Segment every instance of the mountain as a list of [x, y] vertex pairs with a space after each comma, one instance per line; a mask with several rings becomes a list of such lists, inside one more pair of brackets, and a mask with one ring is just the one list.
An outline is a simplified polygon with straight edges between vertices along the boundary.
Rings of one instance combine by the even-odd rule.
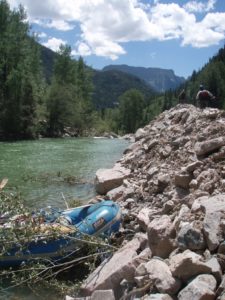
[[142, 80], [136, 76], [122, 72], [117, 70], [99, 71], [93, 70], [93, 85], [94, 83], [93, 102], [97, 109], [102, 108], [113, 107], [117, 105], [119, 96], [120, 96], [126, 91], [130, 89], [136, 89], [143, 93], [146, 99], [155, 94], [155, 91]]
[[158, 92], [163, 92], [170, 89], [174, 90], [175, 89], [185, 81], [185, 78], [181, 77], [175, 75], [173, 70], [154, 68], [136, 67], [125, 65], [109, 65], [105, 67], [104, 66], [103, 71], [117, 70], [122, 72], [136, 76], [144, 81]]
[[[87, 66], [88, 70], [93, 73], [93, 81], [94, 89], [92, 99], [95, 108], [100, 109], [104, 108], [113, 107], [118, 103], [118, 97], [122, 95], [126, 91], [133, 88], [138, 90], [142, 92], [146, 99], [155, 94], [155, 91], [141, 79], [133, 75], [122, 72], [118, 70], [98, 71]], [[40, 46], [40, 51], [43, 68], [44, 75], [48, 83], [50, 83], [53, 72], [53, 68], [54, 62], [58, 54], [55, 52], [41, 45]]]

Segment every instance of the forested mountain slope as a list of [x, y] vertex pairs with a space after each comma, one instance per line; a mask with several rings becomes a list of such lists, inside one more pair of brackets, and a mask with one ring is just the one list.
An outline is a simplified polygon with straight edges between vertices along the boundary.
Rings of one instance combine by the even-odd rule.
[[216, 97], [216, 101], [215, 106], [221, 108], [225, 108], [225, 46], [220, 49], [216, 55], [212, 57], [206, 65], [198, 72], [194, 71], [190, 79], [186, 83], [187, 101], [194, 103], [196, 94], [199, 88], [199, 85], [202, 84]]
[[94, 88], [93, 95], [92, 99], [94, 104], [97, 109], [101, 108], [114, 107], [118, 105], [118, 98], [125, 92], [130, 89], [136, 89], [143, 93], [146, 99], [155, 94], [155, 91], [150, 87], [142, 80], [135, 76], [116, 70], [111, 70], [109, 71], [93, 71], [93, 82]]
[[136, 67], [125, 65], [110, 65], [103, 68], [104, 71], [114, 70], [118, 70], [122, 72], [136, 76], [142, 80], [144, 81], [158, 92], [164, 92], [171, 89], [173, 90], [179, 86], [180, 84], [184, 83], [185, 79], [181, 77], [175, 75], [173, 70], [170, 70], [158, 68], [154, 68]]
[[[100, 71], [93, 69], [86, 65], [87, 70], [92, 74], [93, 85], [92, 102], [96, 109], [110, 108], [115, 107], [118, 103], [118, 97], [122, 95], [125, 92], [130, 89], [137, 89], [144, 94], [145, 98], [149, 98], [151, 96], [156, 93], [145, 81], [136, 76], [122, 72], [118, 70]], [[41, 45], [40, 45], [42, 65], [43, 65], [44, 74], [48, 82], [50, 82], [53, 72], [54, 61], [57, 57], [57, 53]]]

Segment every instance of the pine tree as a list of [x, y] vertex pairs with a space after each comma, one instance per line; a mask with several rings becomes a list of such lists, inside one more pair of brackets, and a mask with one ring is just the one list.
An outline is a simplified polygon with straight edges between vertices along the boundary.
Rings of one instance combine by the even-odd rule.
[[119, 104], [119, 108], [121, 127], [124, 131], [126, 133], [132, 133], [136, 130], [143, 125], [143, 110], [145, 106], [144, 98], [142, 93], [135, 89], [132, 89], [127, 91], [120, 97]]
[[75, 129], [79, 132], [83, 131], [82, 130], [83, 122], [83, 107], [81, 102], [85, 100], [79, 98], [79, 93], [80, 85], [78, 84], [77, 73], [77, 62], [71, 58], [71, 50], [70, 46], [66, 45], [61, 45], [58, 54], [54, 67], [54, 71], [52, 85], [51, 84], [47, 103], [48, 101], [47, 107], [49, 114], [49, 134], [55, 136], [60, 136], [63, 134], [65, 127], [71, 127]]
[[91, 95], [92, 85], [90, 73], [81, 57], [78, 62], [71, 58], [71, 47], [62, 45], [59, 51], [58, 56], [55, 62], [53, 79], [48, 98], [49, 126], [49, 135], [61, 136], [65, 127], [71, 127], [81, 134], [84, 129], [90, 129], [92, 120], [92, 114]]
[[92, 78], [92, 74], [89, 68], [86, 66], [82, 57], [80, 57], [77, 63], [77, 96], [81, 113], [82, 113], [82, 117], [83, 123], [82, 127], [87, 128], [87, 123], [90, 127], [90, 123], [92, 122], [91, 118], [93, 109], [93, 105], [91, 101], [91, 98], [93, 89]]
[[[29, 26], [26, 21], [26, 16], [23, 8], [21, 5], [18, 10], [10, 11], [8, 3], [4, 0], [0, 0], [0, 56], [0, 80], [1, 84], [0, 89], [0, 105], [1, 109], [0, 116], [1, 123], [0, 124], [2, 135], [3, 137], [12, 138], [33, 138], [36, 134], [36, 103], [38, 95], [38, 78], [40, 75], [40, 66], [37, 48], [37, 44], [34, 44], [33, 38], [28, 36], [29, 32]], [[33, 51], [36, 46], [35, 52]]]

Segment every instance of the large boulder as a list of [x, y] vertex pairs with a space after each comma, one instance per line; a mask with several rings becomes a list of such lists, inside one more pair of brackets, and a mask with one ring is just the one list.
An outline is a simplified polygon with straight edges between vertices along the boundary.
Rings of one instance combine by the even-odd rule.
[[150, 222], [150, 214], [152, 213], [152, 209], [145, 207], [143, 208], [139, 211], [139, 212], [137, 216], [137, 221], [142, 229], [145, 231], [146, 231], [148, 226]]
[[116, 201], [117, 200], [122, 197], [125, 190], [125, 188], [122, 184], [121, 186], [117, 187], [116, 188], [109, 191], [109, 193], [108, 191], [106, 195], [108, 199]]
[[192, 250], [204, 250], [206, 247], [206, 245], [202, 230], [202, 226], [201, 222], [194, 222], [190, 223], [185, 223], [182, 225], [180, 230], [177, 235], [177, 243], [179, 248], [183, 250], [189, 249]]
[[149, 262], [141, 264], [137, 269], [135, 273], [135, 276], [145, 276], [147, 275], [150, 281], [154, 282], [154, 285], [160, 293], [176, 294], [180, 288], [181, 282], [177, 279], [173, 278], [173, 277], [168, 265], [163, 261], [160, 259], [152, 258]]
[[135, 137], [135, 141], [137, 141], [143, 139], [145, 136], [146, 138], [147, 132], [146, 128], [139, 128], [136, 132], [134, 136]]
[[[218, 287], [216, 292], [217, 296], [220, 296], [222, 293], [224, 296], [225, 286], [225, 275], [223, 275], [221, 282], [219, 286], [220, 287]], [[218, 299], [220, 299], [219, 297]]]
[[129, 281], [133, 279], [135, 271], [137, 264], [142, 262], [139, 257], [138, 252], [144, 245], [142, 244], [146, 243], [146, 235], [140, 234], [115, 253], [110, 260], [105, 261], [92, 273], [89, 276], [81, 286], [81, 292], [83, 296], [88, 296], [92, 294], [96, 290], [114, 290], [117, 299], [120, 295], [121, 291], [120, 283], [123, 279], [127, 279]]
[[211, 197], [201, 197], [195, 200], [192, 206], [192, 212], [198, 212], [200, 211], [205, 214], [204, 220], [203, 223], [203, 229], [206, 239], [208, 247], [210, 251], [214, 251], [219, 245], [222, 240], [223, 242], [223, 231], [221, 226], [222, 218], [225, 212], [225, 194], [218, 194], [218, 195]]
[[213, 257], [209, 259], [206, 263], [206, 265], [210, 267], [211, 269], [211, 273], [216, 279], [218, 283], [221, 283], [222, 279], [222, 270], [220, 265], [216, 257]]
[[185, 300], [189, 299], [194, 300], [214, 300], [215, 298], [216, 281], [214, 277], [211, 275], [203, 274], [205, 275], [200, 275], [198, 276], [192, 281], [183, 289], [179, 292], [178, 296], [178, 300]]
[[197, 142], [194, 147], [195, 151], [198, 156], [200, 156], [208, 154], [217, 150], [221, 147], [225, 145], [225, 138], [223, 137], [220, 137], [216, 138], [201, 142]]
[[208, 169], [200, 173], [198, 177], [197, 175], [196, 182], [198, 189], [210, 193], [208, 194], [212, 194], [220, 182], [220, 176], [216, 170], [208, 168]]
[[175, 249], [175, 244], [174, 240], [175, 236], [175, 230], [174, 226], [171, 221], [170, 217], [166, 215], [162, 215], [161, 217], [157, 218], [156, 218], [149, 224], [147, 229], [149, 246], [152, 252], [153, 257], [154, 256], [158, 256], [163, 258], [167, 258], [171, 252]]
[[105, 194], [109, 191], [118, 187], [122, 185], [124, 179], [130, 174], [130, 170], [125, 168], [121, 166], [117, 166], [111, 169], [101, 169], [97, 170], [95, 180], [95, 184], [96, 192], [100, 194]]
[[170, 262], [169, 260], [171, 273], [176, 277], [182, 279], [184, 282], [192, 277], [197, 275], [206, 273], [207, 274], [211, 273], [212, 269], [210, 265], [209, 267], [203, 260], [201, 256], [189, 250], [185, 250], [183, 253], [177, 254], [171, 257]]

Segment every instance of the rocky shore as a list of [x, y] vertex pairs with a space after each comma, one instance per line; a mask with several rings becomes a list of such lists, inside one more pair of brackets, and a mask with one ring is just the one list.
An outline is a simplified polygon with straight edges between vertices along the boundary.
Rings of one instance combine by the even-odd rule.
[[135, 141], [124, 152], [123, 156], [111, 170], [101, 169], [96, 172], [96, 189], [99, 194], [119, 202], [123, 211], [123, 227], [121, 231], [125, 237], [119, 250], [110, 258], [106, 260], [86, 279], [81, 288], [82, 298], [91, 300], [104, 299], [108, 300], [119, 299], [169, 300], [173, 299], [184, 300], [207, 300], [216, 299], [225, 300], [225, 197], [225, 111], [209, 108], [201, 110], [191, 105], [183, 104], [164, 112], [149, 124], [135, 133]]

